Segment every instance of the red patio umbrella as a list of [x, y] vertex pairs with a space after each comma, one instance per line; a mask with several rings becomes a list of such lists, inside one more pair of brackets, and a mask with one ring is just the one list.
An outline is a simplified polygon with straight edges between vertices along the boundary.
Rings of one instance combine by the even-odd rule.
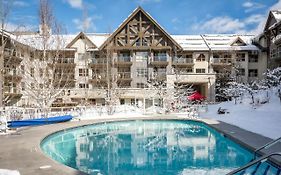
[[206, 97], [200, 94], [200, 93], [196, 91], [196, 93], [195, 91], [192, 95], [188, 96], [188, 100], [194, 101], [198, 100], [199, 101], [204, 100]]

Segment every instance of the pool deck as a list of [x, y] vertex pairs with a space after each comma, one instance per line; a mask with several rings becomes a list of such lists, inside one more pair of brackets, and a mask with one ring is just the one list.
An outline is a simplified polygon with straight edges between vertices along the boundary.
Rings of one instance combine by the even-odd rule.
[[[178, 119], [182, 120], [185, 118], [173, 116], [159, 116], [151, 118], [139, 118], [141, 117], [133, 118], [105, 119], [98, 119], [69, 122], [57, 124], [34, 127], [23, 128], [12, 134], [0, 136], [0, 169], [18, 170], [21, 175], [53, 175], [57, 174], [62, 175], [85, 175], [82, 172], [58, 163], [44, 155], [40, 147], [41, 141], [48, 135], [57, 131], [63, 130], [68, 128], [82, 126], [100, 122], [109, 121], [132, 120], [136, 120], [161, 119], [165, 120], [170, 119]], [[207, 119], [202, 119], [202, 121], [225, 135], [235, 141], [251, 150], [253, 150], [271, 141], [272, 139], [257, 134], [226, 123]], [[281, 143], [279, 143], [262, 153], [262, 154], [266, 154], [274, 152], [281, 151]], [[278, 160], [277, 164], [281, 165], [281, 160]]]

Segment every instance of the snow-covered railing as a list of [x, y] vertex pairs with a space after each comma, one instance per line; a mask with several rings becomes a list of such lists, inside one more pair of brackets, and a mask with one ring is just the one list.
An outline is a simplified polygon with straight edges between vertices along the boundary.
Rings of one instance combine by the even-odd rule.
[[278, 34], [277, 36], [272, 39], [272, 41], [275, 45], [276, 44], [281, 42], [281, 34]]

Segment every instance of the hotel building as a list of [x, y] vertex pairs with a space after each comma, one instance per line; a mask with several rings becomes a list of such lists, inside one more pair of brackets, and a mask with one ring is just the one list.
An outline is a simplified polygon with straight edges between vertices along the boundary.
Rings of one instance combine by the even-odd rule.
[[[156, 105], [161, 105], [164, 97], [159, 95], [159, 91], [150, 87], [151, 82], [157, 82], [167, 89], [173, 89], [176, 84], [187, 84], [207, 97], [207, 101], [215, 101], [215, 86], [218, 73], [228, 73], [234, 75], [239, 75], [239, 82], [250, 82], [261, 79], [267, 68], [268, 63], [277, 60], [280, 67], [280, 55], [278, 51], [280, 42], [280, 22], [275, 20], [275, 12], [270, 12], [269, 18], [266, 25], [264, 34], [257, 37], [253, 35], [222, 34], [206, 35], [170, 35], [157, 21], [139, 6], [124, 21], [113, 33], [87, 33], [81, 32], [76, 35], [60, 35], [63, 40], [58, 48], [55, 43], [49, 44], [53, 46], [47, 51], [49, 59], [56, 57], [52, 65], [56, 71], [52, 72], [51, 79], [59, 79], [58, 84], [52, 83], [53, 88], [63, 90], [50, 105], [55, 106], [66, 106], [83, 104], [104, 105], [108, 96], [109, 89], [114, 89], [114, 93], [121, 104], [141, 104], [145, 107]], [[9, 38], [14, 48], [11, 54], [8, 43], [5, 48], [3, 69], [5, 73], [2, 77], [3, 87], [3, 99], [7, 105], [31, 106], [38, 102], [27, 93], [27, 84], [33, 76], [40, 77], [44, 72], [42, 65], [48, 66], [46, 59], [42, 59], [43, 48], [40, 44], [40, 33], [11, 33], [5, 32], [4, 37]], [[44, 80], [41, 84], [31, 86], [31, 89], [44, 92]], [[33, 67], [30, 61], [42, 63]], [[28, 71], [31, 77], [24, 76]], [[273, 45], [267, 44], [273, 41]], [[57, 36], [51, 35], [52, 39]]]

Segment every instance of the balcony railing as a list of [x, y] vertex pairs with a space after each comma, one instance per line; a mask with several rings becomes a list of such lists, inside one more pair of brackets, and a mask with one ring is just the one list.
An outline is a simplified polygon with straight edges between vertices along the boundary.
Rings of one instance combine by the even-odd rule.
[[155, 56], [154, 56], [152, 61], [155, 62], [167, 62], [167, 56], [165, 55], [157, 55]]
[[232, 63], [232, 59], [230, 58], [213, 58], [211, 63], [214, 64], [222, 64], [220, 65], [231, 64]]
[[194, 63], [192, 58], [175, 58], [173, 61], [174, 64], [193, 64]]
[[56, 62], [56, 63], [63, 64], [74, 64], [74, 58], [58, 58]]
[[118, 72], [118, 79], [131, 79], [131, 72]]
[[166, 74], [167, 76], [166, 72], [154, 72], [150, 77], [153, 79], [157, 79], [161, 80], [166, 79]]
[[130, 62], [131, 60], [130, 56], [118, 56], [117, 61], [120, 62]]
[[92, 79], [101, 80], [99, 81], [106, 80], [106, 74], [104, 73], [99, 73], [97, 74], [93, 73], [92, 78]]
[[106, 58], [102, 58], [104, 59], [93, 59], [91, 60], [91, 64], [106, 64], [107, 63]]
[[19, 93], [18, 89], [16, 87], [12, 87], [6, 86], [4, 88], [4, 93], [12, 93], [16, 94]]

